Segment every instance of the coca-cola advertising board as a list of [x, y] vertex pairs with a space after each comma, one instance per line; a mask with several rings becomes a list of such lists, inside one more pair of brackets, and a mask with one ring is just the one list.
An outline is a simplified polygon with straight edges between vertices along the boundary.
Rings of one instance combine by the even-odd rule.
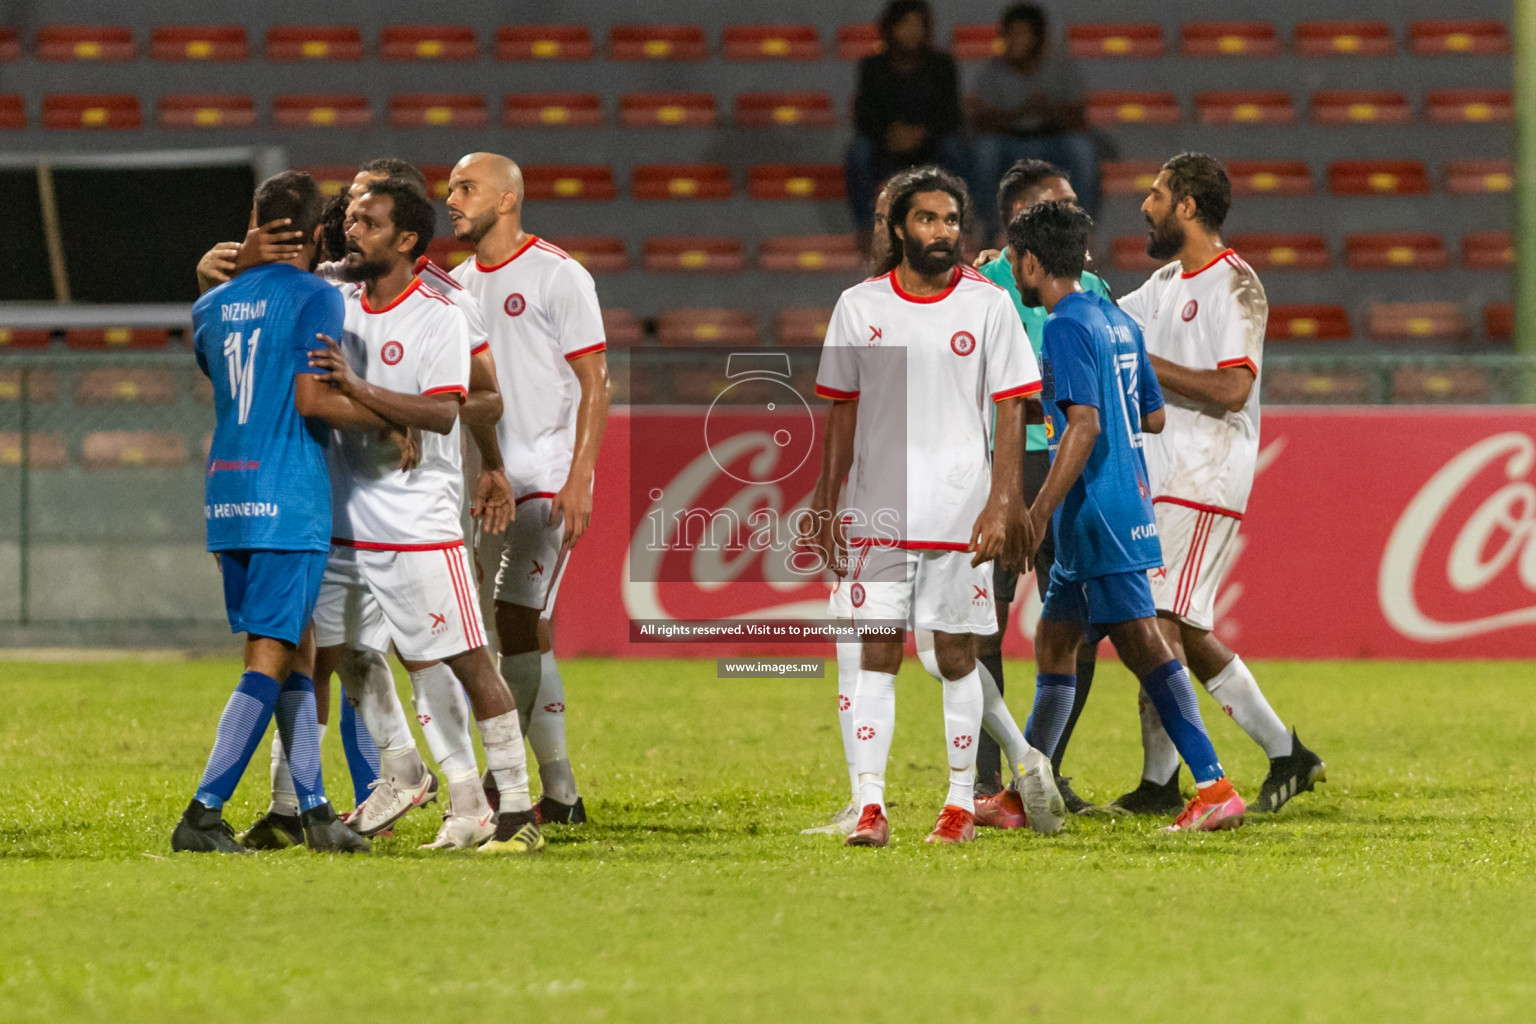
[[[1396, 408], [1266, 408], [1258, 473], [1240, 536], [1241, 548], [1218, 598], [1218, 635], [1246, 656], [1285, 658], [1536, 658], [1536, 410], [1522, 407]], [[826, 652], [824, 644], [633, 642], [631, 620], [825, 618], [827, 585], [819, 579], [776, 570], [771, 544], [657, 549], [658, 494], [699, 507], [769, 510], [778, 531], [807, 503], [821, 457], [767, 442], [760, 424], [744, 421], [734, 435], [729, 417], [716, 416], [707, 427], [703, 408], [615, 409], [598, 469], [593, 525], [573, 556], [559, 596], [556, 624], [557, 649], [570, 654], [677, 657]], [[1021, 582], [1004, 650], [1025, 656], [1039, 609], [1032, 578]], [[758, 477], [734, 476], [728, 458], [754, 460]], [[775, 468], [781, 455], [797, 464]], [[824, 408], [812, 409], [819, 430]]]

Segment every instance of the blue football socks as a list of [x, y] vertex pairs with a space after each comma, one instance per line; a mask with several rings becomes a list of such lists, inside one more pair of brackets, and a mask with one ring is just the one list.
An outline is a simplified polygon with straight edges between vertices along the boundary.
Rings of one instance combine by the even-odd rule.
[[1037, 673], [1036, 688], [1033, 708], [1025, 726], [1024, 735], [1027, 743], [1051, 759], [1071, 714], [1076, 690], [1076, 675], [1068, 674]]
[[1196, 695], [1186, 670], [1178, 660], [1171, 660], [1152, 671], [1141, 680], [1142, 689], [1156, 710], [1163, 726], [1181, 757], [1189, 767], [1198, 785], [1219, 780], [1224, 774], [1199, 712]]
[[212, 809], [220, 809], [233, 794], [272, 718], [280, 689], [277, 681], [262, 673], [247, 671], [242, 675], [219, 720], [215, 742], [196, 794], [197, 801]]
[[279, 731], [287, 757], [301, 814], [327, 802], [321, 769], [319, 737], [313, 679], [294, 671], [284, 682], [276, 701], [276, 716]]
[[340, 686], [341, 698], [340, 734], [353, 786], [355, 805], [361, 805], [370, 795], [372, 785], [378, 779], [380, 770], [380, 752], [374, 740], [348, 698], [344, 686]]

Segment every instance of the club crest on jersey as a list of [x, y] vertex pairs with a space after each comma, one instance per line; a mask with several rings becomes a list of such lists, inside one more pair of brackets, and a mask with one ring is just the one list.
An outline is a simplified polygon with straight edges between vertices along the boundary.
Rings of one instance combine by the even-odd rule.
[[962, 357], [967, 356], [974, 351], [976, 344], [974, 336], [970, 333], [965, 331], [958, 331], [952, 337], [949, 345], [955, 354]]
[[1184, 306], [1181, 314], [1183, 321], [1187, 322], [1192, 321], [1197, 314], [1199, 306], [1197, 300], [1192, 299]]
[[387, 365], [394, 366], [400, 362], [404, 353], [403, 346], [399, 341], [391, 340], [385, 343], [381, 350], [381, 359]]
[[507, 314], [514, 317], [521, 315], [526, 310], [526, 303], [523, 296], [519, 293], [513, 293], [507, 297], [504, 304], [504, 308]]
[[855, 582], [850, 589], [850, 598], [851, 604], [855, 607], [861, 607], [865, 599], [865, 591], [861, 584]]

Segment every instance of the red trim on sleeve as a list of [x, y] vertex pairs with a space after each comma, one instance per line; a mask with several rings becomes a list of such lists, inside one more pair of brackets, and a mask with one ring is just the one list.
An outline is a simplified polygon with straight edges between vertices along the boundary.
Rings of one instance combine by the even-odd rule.
[[444, 269], [435, 264], [427, 256], [421, 256], [415, 266], [414, 271], [417, 275], [430, 274], [441, 282], [443, 286], [456, 290], [463, 290], [463, 286]]
[[536, 244], [539, 240], [537, 236], [530, 235], [527, 242], [503, 262], [492, 266], [487, 266], [481, 263], [477, 254], [475, 258], [475, 265], [481, 272], [493, 272], [506, 266], [515, 260]]
[[378, 309], [374, 309], [369, 306], [366, 290], [360, 288], [359, 293], [362, 311], [371, 314], [381, 314], [389, 311], [397, 307], [416, 291], [422, 287], [423, 283], [419, 277], [413, 277], [411, 282], [402, 292], [386, 305]]
[[515, 505], [519, 505], [527, 501], [539, 498], [547, 498], [551, 499], [556, 496], [555, 492], [532, 492], [515, 499]]
[[992, 399], [994, 403], [1016, 397], [1027, 396], [1041, 392], [1043, 385], [1041, 381], [1036, 381], [1025, 385], [993, 394]]
[[1205, 265], [1192, 272], [1181, 272], [1181, 279], [1191, 279], [1225, 259], [1229, 255], [1235, 255], [1234, 250], [1227, 248], [1218, 254]]
[[841, 391], [817, 383], [815, 390], [816, 396], [836, 401], [846, 401], [858, 399], [861, 392], [855, 391]]
[[446, 550], [464, 547], [463, 538], [451, 541], [431, 543], [409, 544], [363, 541], [346, 538], [332, 537], [330, 542], [332, 546], [362, 550], [393, 551], [429, 551]]
[[1152, 499], [1152, 504], [1165, 503], [1189, 508], [1199, 511], [1227, 517], [1241, 521], [1244, 517], [1243, 513], [1213, 505], [1200, 503], [1181, 498], [1169, 496], [1157, 496]]
[[934, 295], [928, 296], [914, 296], [904, 290], [900, 285], [897, 279], [897, 273], [894, 269], [886, 276], [890, 282], [892, 288], [897, 296], [909, 302], [920, 304], [929, 304], [941, 301], [949, 296], [964, 276], [959, 265], [954, 269], [950, 282], [944, 290]]
[[1249, 357], [1239, 357], [1218, 362], [1217, 368], [1222, 369], [1234, 367], [1243, 367], [1248, 369], [1257, 378], [1258, 374], [1258, 370], [1254, 362]]
[[464, 387], [456, 385], [450, 385], [431, 388], [421, 393], [425, 396], [450, 393], [456, 395], [460, 403], [467, 401], [468, 393]]
[[487, 351], [490, 347], [488, 340], [481, 341], [479, 345], [472, 348], [471, 353], [472, 357]]
[[571, 361], [586, 355], [606, 349], [606, 342], [601, 342], [594, 345], [583, 348], [570, 353], [565, 356], [567, 361]]

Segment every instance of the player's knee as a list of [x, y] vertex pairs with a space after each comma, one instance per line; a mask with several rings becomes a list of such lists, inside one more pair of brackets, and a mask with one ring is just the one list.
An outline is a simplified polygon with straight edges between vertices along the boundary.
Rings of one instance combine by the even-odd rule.
[[898, 643], [864, 643], [861, 658], [861, 668], [866, 671], [894, 674], [899, 671], [902, 658], [902, 645]]
[[955, 680], [963, 678], [975, 669], [976, 658], [970, 649], [962, 647], [958, 648], [941, 649], [936, 651], [939, 673], [944, 680]]

